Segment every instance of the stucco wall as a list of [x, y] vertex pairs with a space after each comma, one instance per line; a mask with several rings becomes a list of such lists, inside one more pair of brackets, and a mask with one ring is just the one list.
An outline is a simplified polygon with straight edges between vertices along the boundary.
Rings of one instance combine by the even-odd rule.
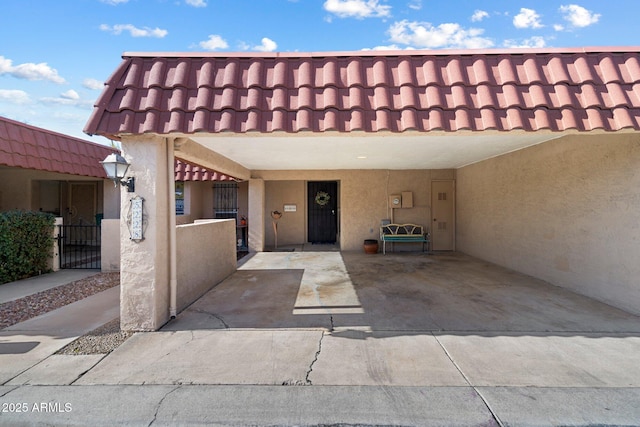
[[[120, 228], [121, 256], [121, 304], [120, 309], [121, 329], [131, 331], [152, 331], [158, 329], [170, 319], [169, 307], [170, 303], [169, 250], [167, 231], [169, 227], [169, 205], [167, 196], [169, 188], [168, 166], [169, 162], [165, 140], [148, 138], [130, 139], [123, 138], [122, 143], [123, 155], [130, 165], [127, 175], [135, 177], [135, 193], [121, 192], [122, 221]], [[138, 195], [144, 199], [144, 217], [146, 217], [143, 241], [131, 241], [127, 222], [131, 206], [130, 199]]]
[[[296, 217], [285, 212], [279, 223], [278, 234], [278, 244], [295, 243], [304, 243], [306, 239], [306, 181], [336, 180], [339, 184], [339, 216], [340, 246], [342, 250], [361, 250], [364, 239], [378, 239], [380, 220], [393, 218], [395, 222], [410, 222], [429, 227], [431, 218], [430, 207], [431, 179], [453, 178], [454, 170], [328, 170], [326, 171], [253, 171], [254, 177], [264, 179], [266, 190], [265, 216], [266, 246], [273, 245], [273, 232], [269, 212], [276, 209], [282, 211], [284, 203], [296, 203], [298, 210]], [[388, 195], [412, 191], [414, 204], [412, 208], [390, 210], [388, 206]], [[399, 245], [397, 250], [417, 250], [418, 246]]]
[[236, 263], [235, 220], [202, 220], [192, 224], [181, 225], [177, 227], [177, 304], [178, 312], [182, 310], [236, 270]]
[[584, 136], [575, 135], [565, 137], [459, 169], [457, 173], [457, 246], [458, 250], [531, 275], [640, 314], [640, 194], [640, 144], [637, 135], [606, 135]]
[[[278, 220], [278, 245], [281, 246], [295, 244], [302, 244], [305, 240], [305, 182], [301, 181], [288, 181], [270, 181], [265, 183], [266, 198], [265, 215], [268, 224], [265, 231], [265, 240], [267, 246], [274, 246], [275, 242], [275, 236], [273, 226], [273, 220], [270, 213], [276, 210], [283, 213], [282, 217]], [[284, 204], [289, 204], [296, 205], [296, 212], [284, 212]]]
[[120, 219], [103, 219], [101, 223], [101, 272], [113, 272], [120, 271]]

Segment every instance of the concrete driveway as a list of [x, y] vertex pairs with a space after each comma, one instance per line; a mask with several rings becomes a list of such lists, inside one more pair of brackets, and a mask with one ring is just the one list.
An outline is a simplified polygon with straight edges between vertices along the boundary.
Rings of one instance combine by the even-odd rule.
[[[0, 388], [0, 404], [9, 409], [27, 406], [28, 412], [0, 412], [0, 425], [364, 425], [477, 426], [640, 425], [640, 318], [602, 303], [563, 290], [543, 282], [460, 254], [430, 255], [406, 253], [382, 255], [330, 252], [259, 253], [246, 261], [238, 270], [158, 332], [136, 334], [108, 356], [51, 356]], [[65, 411], [35, 411], [44, 403]], [[59, 320], [72, 319], [67, 307], [57, 314]], [[113, 300], [108, 309], [117, 309], [117, 298]], [[89, 310], [88, 300], [80, 305]]]
[[458, 253], [431, 255], [408, 253], [380, 255], [332, 252], [276, 252], [256, 254], [242, 265], [238, 271], [201, 298], [160, 331], [135, 335], [74, 384], [200, 384], [445, 386], [502, 387], [640, 387], [640, 317], [521, 274]]

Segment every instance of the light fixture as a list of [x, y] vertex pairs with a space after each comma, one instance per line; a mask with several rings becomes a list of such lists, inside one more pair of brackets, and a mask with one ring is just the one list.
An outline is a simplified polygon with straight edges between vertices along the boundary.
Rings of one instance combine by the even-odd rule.
[[118, 181], [122, 186], [126, 186], [128, 192], [135, 192], [135, 181], [134, 177], [125, 178], [126, 173], [130, 165], [119, 153], [112, 153], [105, 158], [101, 163], [106, 173], [108, 178], [114, 181], [114, 185], [117, 186]]

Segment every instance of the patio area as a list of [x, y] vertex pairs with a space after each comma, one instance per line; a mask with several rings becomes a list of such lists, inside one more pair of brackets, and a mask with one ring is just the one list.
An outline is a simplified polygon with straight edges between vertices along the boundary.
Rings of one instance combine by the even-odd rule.
[[77, 384], [188, 384], [334, 385], [580, 387], [640, 387], [640, 370], [636, 356], [640, 350], [640, 317], [608, 305], [490, 263], [458, 253], [429, 255], [411, 253], [369, 255], [353, 252], [292, 252], [261, 252], [248, 258], [234, 273], [157, 332], [136, 334], [79, 380]]

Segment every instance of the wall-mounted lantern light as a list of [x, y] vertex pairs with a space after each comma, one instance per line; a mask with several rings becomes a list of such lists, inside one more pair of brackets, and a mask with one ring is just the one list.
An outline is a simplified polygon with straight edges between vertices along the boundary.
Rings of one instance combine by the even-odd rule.
[[118, 181], [122, 186], [126, 186], [128, 192], [135, 192], [135, 181], [134, 177], [125, 178], [126, 173], [130, 165], [119, 153], [112, 153], [105, 158], [101, 163], [106, 173], [108, 178], [114, 181], [114, 185], [117, 186]]

